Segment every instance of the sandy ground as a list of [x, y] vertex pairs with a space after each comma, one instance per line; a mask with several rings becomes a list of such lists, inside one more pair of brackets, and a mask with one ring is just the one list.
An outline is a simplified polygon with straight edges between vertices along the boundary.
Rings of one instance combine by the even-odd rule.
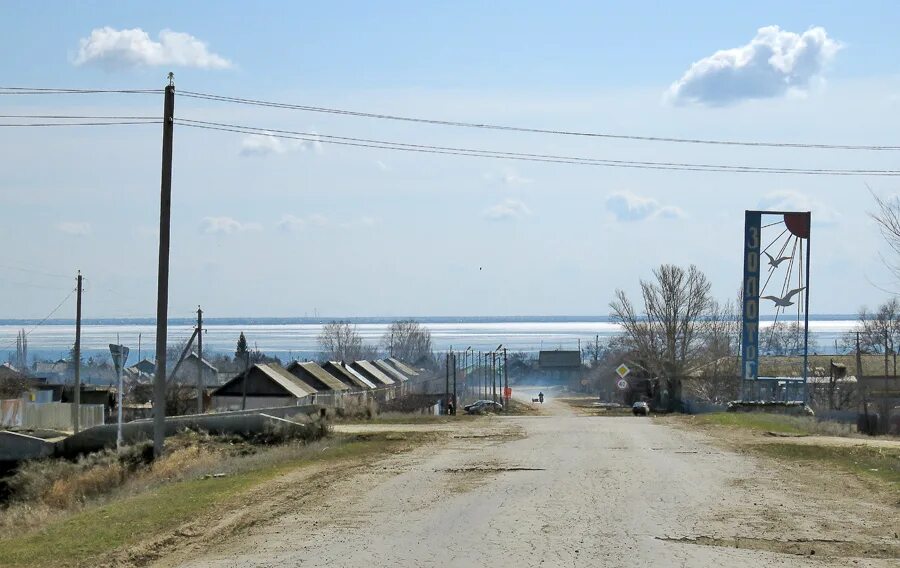
[[[273, 491], [268, 506], [276, 513], [249, 523], [227, 539], [177, 550], [160, 560], [157, 565], [199, 568], [285, 566], [410, 566], [632, 566], [636, 565], [752, 567], [769, 566], [896, 566], [900, 550], [900, 509], [896, 503], [865, 502], [866, 488], [853, 476], [788, 468], [722, 448], [700, 432], [674, 427], [645, 418], [582, 416], [549, 396], [540, 416], [492, 417], [471, 421], [415, 450], [338, 472], [300, 491], [287, 498], [283, 491]], [[257, 511], [267, 507], [264, 496], [253, 505]], [[445, 428], [441, 425], [416, 425], [416, 429]], [[537, 395], [520, 389], [519, 396]]]

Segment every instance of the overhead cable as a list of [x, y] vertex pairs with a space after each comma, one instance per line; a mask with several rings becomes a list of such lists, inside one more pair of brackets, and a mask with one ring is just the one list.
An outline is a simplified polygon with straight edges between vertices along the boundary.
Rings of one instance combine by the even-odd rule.
[[782, 142], [687, 138], [576, 131], [560, 129], [547, 129], [518, 126], [445, 120], [366, 112], [324, 107], [276, 102], [187, 91], [179, 91], [179, 96], [229, 103], [358, 117], [446, 126], [541, 134], [546, 134], [623, 140], [691, 144], [786, 148], [875, 151], [900, 151], [899, 145], [870, 145], [836, 144]]
[[853, 176], [865, 175], [872, 176], [900, 176], [900, 170], [828, 169], [780, 168], [757, 166], [619, 160], [558, 155], [514, 152], [415, 144], [360, 138], [327, 135], [316, 133], [263, 128], [181, 118], [176, 118], [176, 123], [189, 127], [298, 140], [309, 142], [414, 152], [482, 157], [514, 160], [642, 169], [751, 173]]

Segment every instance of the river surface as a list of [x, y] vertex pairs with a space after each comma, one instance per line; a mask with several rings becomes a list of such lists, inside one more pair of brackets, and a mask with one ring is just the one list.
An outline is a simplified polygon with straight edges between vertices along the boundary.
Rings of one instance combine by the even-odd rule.
[[[461, 350], [471, 347], [475, 350], [488, 351], [502, 345], [512, 352], [519, 351], [533, 353], [543, 349], [575, 349], [599, 338], [601, 343], [620, 332], [620, 328], [606, 317], [473, 318], [418, 318], [431, 331], [434, 349], [441, 352], [450, 348]], [[233, 352], [239, 333], [244, 332], [250, 346], [283, 358], [315, 358], [319, 351], [317, 339], [326, 320], [316, 321], [300, 318], [236, 318], [205, 321], [204, 349], [222, 353]], [[139, 356], [152, 358], [155, 342], [155, 325], [151, 319], [139, 320], [91, 320], [82, 325], [82, 349], [85, 357], [108, 352], [108, 344], [120, 342], [133, 350], [129, 361], [137, 361]], [[0, 320], [0, 361], [6, 361], [9, 355], [15, 353], [16, 334], [21, 328], [28, 332], [29, 360], [35, 357], [51, 359], [64, 357], [74, 342], [75, 326], [71, 321], [46, 323]], [[811, 352], [833, 353], [842, 336], [856, 324], [851, 316], [810, 316]], [[391, 319], [355, 318], [354, 324], [366, 344], [382, 346], [384, 335], [391, 323]], [[193, 331], [194, 323], [188, 320], [170, 320], [169, 343], [173, 344], [188, 339]], [[762, 322], [762, 328], [772, 322]]]

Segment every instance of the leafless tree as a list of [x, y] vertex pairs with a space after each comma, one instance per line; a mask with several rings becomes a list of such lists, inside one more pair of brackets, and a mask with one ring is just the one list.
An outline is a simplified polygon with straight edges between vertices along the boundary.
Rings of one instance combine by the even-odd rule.
[[318, 337], [318, 343], [323, 354], [328, 360], [347, 361], [352, 361], [364, 358], [368, 354], [363, 344], [362, 338], [358, 332], [356, 326], [344, 321], [333, 321], [324, 325]]
[[870, 217], [875, 221], [885, 241], [893, 252], [894, 259], [884, 259], [886, 266], [894, 273], [895, 277], [900, 278], [900, 256], [900, 197], [883, 198], [876, 194], [869, 188], [876, 204], [876, 210], [870, 213]]
[[431, 331], [414, 320], [394, 321], [384, 335], [382, 342], [392, 356], [412, 364], [431, 366], [433, 362]]
[[[802, 355], [804, 347], [804, 329], [797, 320], [792, 322], [777, 322], [770, 326], [760, 330], [760, 352], [767, 355], [779, 356]], [[814, 338], [810, 336], [808, 348], [811, 353], [817, 351], [817, 345]]]
[[623, 327], [624, 333], [623, 340], [629, 351], [636, 355], [646, 372], [660, 380], [661, 393], [660, 402], [671, 409], [678, 409], [681, 404], [682, 379], [689, 368], [697, 362], [699, 354], [704, 347], [703, 327], [711, 314], [714, 303], [710, 295], [710, 284], [707, 278], [694, 264], [687, 269], [674, 265], [664, 264], [653, 271], [654, 280], [640, 282], [643, 307], [638, 309], [621, 289], [616, 291], [616, 300], [610, 303], [612, 319]]

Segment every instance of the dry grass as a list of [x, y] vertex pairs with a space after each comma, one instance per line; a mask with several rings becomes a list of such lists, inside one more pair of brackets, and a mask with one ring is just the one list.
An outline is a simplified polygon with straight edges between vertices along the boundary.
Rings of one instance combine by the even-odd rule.
[[158, 460], [152, 460], [152, 444], [145, 443], [127, 447], [121, 455], [111, 450], [91, 454], [72, 461], [57, 459], [36, 460], [24, 463], [8, 482], [11, 495], [9, 506], [0, 509], [0, 533], [39, 527], [54, 519], [74, 513], [87, 506], [141, 493], [168, 483], [234, 469], [235, 461], [259, 454], [265, 456], [260, 461], [247, 463], [264, 464], [271, 459], [280, 460], [285, 453], [293, 455], [330, 433], [330, 429], [325, 422], [303, 418], [306, 422], [299, 426], [284, 422], [249, 440], [234, 436], [214, 436], [201, 432], [186, 431], [166, 440], [166, 453]]
[[221, 460], [208, 473], [224, 473], [222, 477], [211, 477], [198, 471], [183, 480], [160, 484], [151, 490], [133, 493], [125, 491], [129, 484], [112, 497], [85, 506], [78, 510], [45, 518], [39, 530], [16, 526], [14, 530], [0, 530], [0, 567], [51, 567], [97, 565], [119, 565], [119, 552], [140, 565], [142, 560], [128, 557], [128, 549], [144, 542], [163, 542], [184, 523], [199, 519], [209, 519], [212, 526], [218, 518], [218, 513], [246, 506], [246, 494], [281, 476], [316, 463], [343, 460], [368, 460], [390, 453], [404, 450], [429, 439], [425, 436], [405, 436], [401, 439], [392, 439], [389, 435], [375, 436], [340, 437], [309, 443], [296, 441]]

